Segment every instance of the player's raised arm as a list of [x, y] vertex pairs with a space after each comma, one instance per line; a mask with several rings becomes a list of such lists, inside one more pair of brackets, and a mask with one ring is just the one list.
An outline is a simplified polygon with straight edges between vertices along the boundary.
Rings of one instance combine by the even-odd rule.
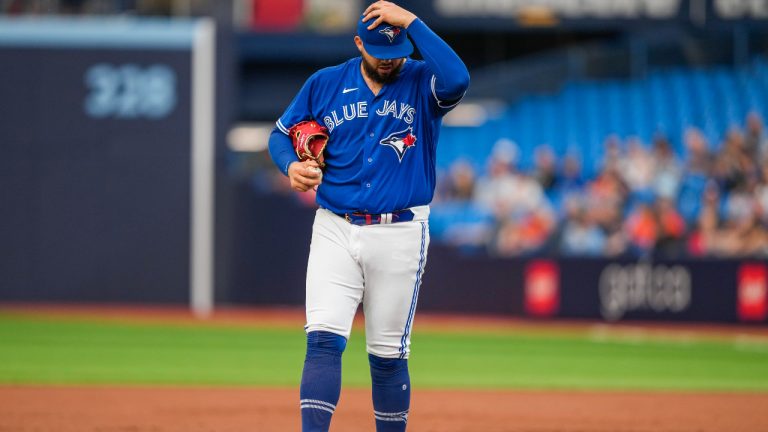
[[416, 19], [408, 28], [409, 34], [432, 71], [435, 77], [433, 90], [439, 101], [457, 101], [461, 99], [469, 86], [469, 73], [463, 62], [450, 46], [436, 34], [420, 19]]
[[421, 20], [412, 13], [390, 2], [384, 1], [378, 1], [369, 6], [364, 13], [366, 22], [371, 22], [370, 29], [383, 22], [407, 28], [409, 34], [435, 76], [432, 89], [441, 107], [448, 108], [461, 99], [469, 86], [469, 73], [463, 62], [450, 46], [436, 34]]

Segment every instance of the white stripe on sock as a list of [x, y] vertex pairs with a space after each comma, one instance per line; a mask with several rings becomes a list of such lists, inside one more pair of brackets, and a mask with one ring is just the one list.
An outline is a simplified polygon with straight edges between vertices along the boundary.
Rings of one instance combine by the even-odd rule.
[[300, 408], [303, 409], [316, 409], [326, 411], [332, 414], [334, 413], [334, 410], [326, 407], [325, 406], [308, 404], [302, 404]]
[[387, 421], [394, 422], [398, 421], [407, 422], [407, 417], [383, 417], [375, 415], [375, 419], [382, 421]]
[[309, 404], [322, 405], [330, 408], [335, 410], [336, 406], [330, 403], [321, 400], [307, 399], [304, 399], [300, 400], [301, 405], [302, 404]]
[[374, 409], [374, 414], [382, 416], [396, 416], [407, 415], [409, 412], [409, 410], [407, 410], [400, 412], [388, 413], [376, 411]]
[[376, 419], [383, 421], [400, 421], [407, 422], [407, 418], [408, 416], [409, 410], [393, 413], [387, 413], [376, 411], [374, 411], [374, 415]]

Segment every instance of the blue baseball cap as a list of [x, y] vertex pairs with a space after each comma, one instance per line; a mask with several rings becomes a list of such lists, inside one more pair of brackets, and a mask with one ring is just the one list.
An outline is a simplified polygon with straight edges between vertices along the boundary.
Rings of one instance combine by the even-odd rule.
[[368, 54], [378, 59], [384, 60], [402, 58], [410, 55], [413, 51], [413, 46], [407, 36], [407, 32], [405, 28], [394, 26], [384, 22], [372, 30], [366, 29], [376, 18], [372, 18], [366, 22], [363, 22], [364, 15], [362, 15], [358, 23], [357, 32], [363, 43], [365, 49]]

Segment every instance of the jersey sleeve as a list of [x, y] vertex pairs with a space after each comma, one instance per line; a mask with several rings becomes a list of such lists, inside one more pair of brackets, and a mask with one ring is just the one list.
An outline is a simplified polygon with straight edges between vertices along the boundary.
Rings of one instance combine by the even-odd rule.
[[283, 174], [287, 176], [289, 167], [292, 162], [299, 161], [297, 154], [294, 150], [291, 138], [276, 127], [275, 127], [270, 135], [268, 145], [269, 153], [274, 163]]
[[420, 19], [416, 19], [408, 28], [408, 32], [421, 53], [430, 72], [425, 74], [426, 84], [435, 105], [439, 111], [446, 113], [460, 102], [469, 87], [469, 72], [462, 61], [449, 45], [436, 34]]
[[299, 160], [293, 148], [292, 141], [289, 136], [289, 131], [294, 125], [311, 117], [312, 90], [314, 85], [315, 74], [308, 79], [294, 98], [283, 114], [276, 122], [276, 126], [269, 138], [269, 149], [270, 155], [273, 161], [283, 174], [287, 175], [290, 164]]

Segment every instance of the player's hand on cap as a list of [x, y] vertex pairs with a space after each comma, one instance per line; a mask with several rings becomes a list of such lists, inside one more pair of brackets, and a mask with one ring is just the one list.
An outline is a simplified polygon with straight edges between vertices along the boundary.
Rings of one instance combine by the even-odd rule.
[[295, 190], [302, 192], [305, 192], [318, 186], [322, 181], [322, 172], [317, 162], [313, 160], [308, 160], [300, 162], [294, 162], [289, 165], [288, 171], [288, 175], [291, 187]]
[[396, 26], [406, 28], [417, 18], [415, 14], [391, 2], [381, 0], [370, 5], [363, 13], [364, 17], [363, 22], [368, 22], [368, 20], [375, 18], [367, 28], [371, 30], [375, 28], [383, 22]]

